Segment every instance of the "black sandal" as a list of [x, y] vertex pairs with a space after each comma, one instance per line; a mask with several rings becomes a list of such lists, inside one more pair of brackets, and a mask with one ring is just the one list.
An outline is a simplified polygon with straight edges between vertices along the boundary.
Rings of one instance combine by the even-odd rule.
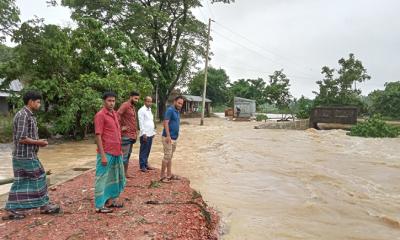
[[164, 183], [170, 183], [170, 179], [166, 177], [162, 177], [159, 181], [159, 182]]
[[109, 205], [106, 205], [107, 208], [123, 208], [124, 206], [124, 204], [122, 203], [118, 203], [114, 201], [111, 201], [113, 202]]
[[61, 209], [59, 205], [55, 204], [49, 204], [43, 207], [41, 207], [40, 212], [42, 214], [57, 214], [59, 213]]
[[96, 209], [96, 213], [103, 213], [106, 214], [111, 213], [114, 211], [112, 209], [105, 207], [101, 207], [103, 208]]
[[171, 181], [172, 180], [178, 180], [178, 181], [182, 179], [180, 177], [176, 175], [173, 175], [167, 179]]
[[11, 220], [20, 220], [25, 218], [27, 216], [24, 213], [13, 210], [8, 210], [6, 211], [10, 214], [7, 216], [2, 217], [3, 222], [4, 221]]

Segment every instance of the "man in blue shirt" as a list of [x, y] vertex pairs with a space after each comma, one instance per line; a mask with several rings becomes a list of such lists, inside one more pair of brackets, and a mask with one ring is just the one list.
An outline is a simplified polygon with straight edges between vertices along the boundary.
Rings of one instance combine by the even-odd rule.
[[164, 125], [164, 128], [162, 136], [162, 140], [164, 151], [164, 157], [162, 162], [161, 175], [161, 182], [168, 182], [171, 180], [181, 180], [178, 176], [172, 174], [171, 170], [172, 164], [172, 158], [177, 146], [177, 142], [179, 135], [180, 115], [180, 111], [183, 105], [184, 101], [183, 96], [179, 96], [174, 99], [174, 105], [169, 107], [165, 113], [163, 125]]

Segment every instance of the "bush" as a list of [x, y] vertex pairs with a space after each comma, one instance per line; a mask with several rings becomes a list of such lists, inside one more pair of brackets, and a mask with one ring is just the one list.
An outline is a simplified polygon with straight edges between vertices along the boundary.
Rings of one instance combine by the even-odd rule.
[[261, 121], [266, 121], [268, 119], [267, 115], [262, 114], [258, 114], [257, 116], [256, 114], [256, 121], [260, 122]]
[[313, 100], [305, 98], [303, 95], [299, 100], [295, 102], [294, 113], [295, 111], [296, 118], [301, 119], [307, 119], [310, 117], [313, 106], [314, 105]]
[[400, 134], [400, 128], [392, 126], [391, 126], [384, 121], [383, 121], [381, 116], [379, 115], [374, 115], [374, 116], [365, 121], [366, 122], [359, 123], [355, 126], [351, 128], [349, 135], [352, 136], [369, 137], [382, 138], [387, 137], [394, 138], [399, 136]]
[[4, 143], [11, 142], [13, 139], [13, 118], [11, 117], [1, 117], [0, 124], [0, 143]]

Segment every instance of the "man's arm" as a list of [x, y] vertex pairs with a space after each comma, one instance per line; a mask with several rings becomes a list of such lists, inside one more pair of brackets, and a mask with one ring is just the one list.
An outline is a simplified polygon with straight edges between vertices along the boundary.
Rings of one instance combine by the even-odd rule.
[[172, 142], [170, 134], [169, 124], [169, 120], [164, 120], [163, 123], [166, 134], [166, 139], [168, 144], [171, 144]]
[[102, 142], [102, 139], [100, 134], [96, 134], [96, 142], [98, 149], [100, 156], [101, 154], [102, 162], [101, 160], [103, 166], [107, 165], [107, 161], [106, 154], [105, 154]]
[[28, 130], [27, 123], [28, 119], [26, 115], [25, 115], [17, 117], [15, 122], [17, 129], [16, 133], [16, 138], [20, 144], [35, 145], [39, 145], [37, 146], [44, 147], [48, 145], [48, 144], [47, 140], [41, 140], [43, 139], [37, 140], [26, 137], [28, 136]]
[[120, 107], [117, 112], [118, 114], [118, 118], [121, 128], [122, 132], [123, 131], [127, 130], [127, 126], [122, 125], [122, 121], [121, 120], [123, 115], [126, 111], [127, 108], [125, 103], [123, 103]]
[[145, 111], [142, 110], [142, 107], [138, 112], [139, 127], [143, 137], [143, 139], [146, 143], [147, 139], [147, 134], [144, 128], [145, 115]]
[[98, 151], [101, 156], [101, 162], [103, 166], [106, 166], [107, 164], [107, 160], [103, 145], [102, 141], [102, 137], [104, 126], [104, 117], [101, 115], [96, 115], [94, 120], [95, 124], [96, 143], [98, 148]]

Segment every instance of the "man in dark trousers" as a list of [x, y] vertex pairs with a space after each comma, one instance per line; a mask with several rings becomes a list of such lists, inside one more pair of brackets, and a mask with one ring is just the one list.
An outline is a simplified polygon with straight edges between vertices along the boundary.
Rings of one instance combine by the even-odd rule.
[[139, 162], [140, 168], [142, 172], [147, 172], [147, 170], [154, 170], [154, 168], [150, 167], [148, 163], [149, 154], [150, 154], [154, 136], [155, 134], [155, 128], [154, 119], [151, 108], [152, 104], [152, 98], [148, 95], [144, 100], [144, 106], [142, 106], [138, 112], [139, 123], [140, 131], [140, 145]]

